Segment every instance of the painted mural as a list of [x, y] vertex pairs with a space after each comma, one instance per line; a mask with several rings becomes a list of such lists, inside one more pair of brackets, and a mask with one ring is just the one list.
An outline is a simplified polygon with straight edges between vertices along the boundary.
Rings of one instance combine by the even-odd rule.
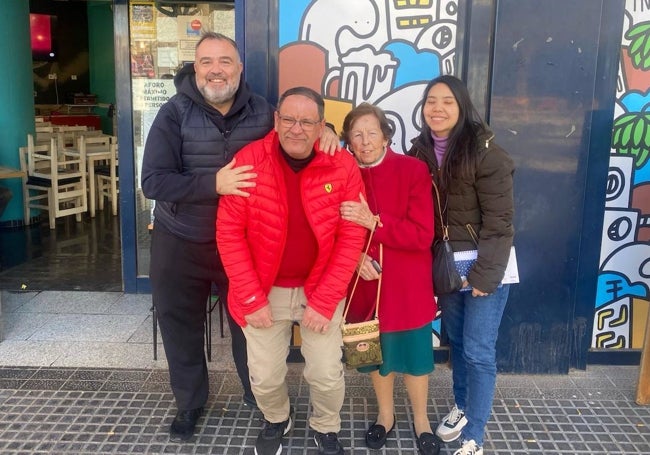
[[[427, 82], [439, 74], [454, 74], [457, 20], [457, 0], [279, 0], [279, 94], [291, 87], [300, 85], [312, 88], [325, 96], [326, 119], [340, 131], [345, 115], [355, 106], [363, 102], [369, 102], [382, 108], [395, 129], [392, 145], [395, 151], [402, 152], [410, 147], [410, 142], [419, 132], [419, 103]], [[440, 319], [433, 322], [433, 344], [440, 346]]]
[[[457, 2], [445, 0], [336, 0], [279, 0], [279, 93], [296, 85], [308, 86], [323, 94], [326, 99], [326, 119], [340, 129], [344, 117], [351, 108], [365, 101], [381, 107], [395, 127], [396, 133], [393, 139], [393, 147], [397, 152], [407, 149], [419, 130], [418, 105], [426, 83], [437, 75], [454, 73]], [[309, 71], [300, 71], [304, 67], [309, 67]]]
[[626, 9], [623, 30], [609, 169], [602, 241], [592, 344], [592, 348], [633, 348], [638, 349], [642, 347], [650, 300], [650, 0], [626, 0]]

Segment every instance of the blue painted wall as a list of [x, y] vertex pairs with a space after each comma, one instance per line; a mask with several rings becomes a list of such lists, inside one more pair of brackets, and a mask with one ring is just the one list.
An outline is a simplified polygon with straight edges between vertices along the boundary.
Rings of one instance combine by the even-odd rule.
[[593, 309], [596, 293], [598, 259], [605, 193], [618, 64], [618, 42], [622, 25], [624, 2], [577, 0], [570, 2], [555, 0], [541, 2], [503, 0], [496, 2], [491, 83], [489, 87], [489, 119], [498, 141], [514, 158], [517, 169], [515, 176], [516, 238], [521, 284], [513, 287], [502, 325], [498, 345], [499, 370], [535, 373], [566, 373], [570, 367], [584, 368], [590, 343]]

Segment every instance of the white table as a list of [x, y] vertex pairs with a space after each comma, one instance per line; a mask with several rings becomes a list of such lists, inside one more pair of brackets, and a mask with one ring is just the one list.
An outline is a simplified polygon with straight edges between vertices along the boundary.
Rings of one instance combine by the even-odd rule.
[[25, 172], [19, 169], [12, 168], [3, 166], [0, 166], [0, 179], [21, 178], [25, 176], [26, 174]]

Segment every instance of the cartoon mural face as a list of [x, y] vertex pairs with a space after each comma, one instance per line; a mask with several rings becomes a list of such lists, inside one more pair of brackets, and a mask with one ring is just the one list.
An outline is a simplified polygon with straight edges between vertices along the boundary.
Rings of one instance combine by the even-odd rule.
[[650, 162], [650, 59], [644, 54], [642, 44], [650, 40], [650, 4], [636, 0], [626, 0], [626, 10], [623, 31], [621, 57], [608, 181], [596, 305], [592, 343], [593, 348], [641, 348], [650, 299]]
[[[394, 123], [396, 131], [393, 143], [396, 151], [403, 152], [420, 130], [417, 109], [424, 87], [429, 80], [443, 73], [452, 73], [455, 47], [457, 2], [446, 0], [421, 0], [412, 2], [392, 1], [380, 2], [369, 0], [350, 2], [342, 0], [279, 0], [280, 89], [298, 85], [314, 87], [314, 79], [321, 81], [317, 89], [326, 97], [326, 118], [339, 129], [345, 114], [353, 107], [365, 101], [382, 108]], [[310, 70], [301, 76], [287, 67], [283, 69], [283, 62], [310, 62]]]
[[[352, 2], [345, 0], [328, 0], [326, 1], [315, 1], [305, 10], [300, 29], [300, 40], [317, 43], [328, 52], [328, 64], [330, 68], [340, 66], [339, 58], [354, 48], [371, 40], [377, 31], [379, 23], [379, 12], [376, 4], [371, 0], [359, 0]], [[331, 13], [337, 11], [336, 15]]]
[[[400, 154], [410, 147], [410, 140], [417, 136], [420, 130], [420, 105], [424, 89], [430, 80], [440, 75], [453, 73], [456, 42], [457, 0], [418, 0], [406, 2], [399, 0], [376, 1], [371, 0], [279, 0], [279, 81], [280, 93], [290, 87], [301, 85], [315, 89], [324, 96], [326, 119], [340, 131], [345, 114], [364, 101], [383, 109], [394, 130], [391, 146]], [[434, 321], [434, 345], [439, 345], [439, 321]], [[308, 65], [308, 71], [295, 71]]]

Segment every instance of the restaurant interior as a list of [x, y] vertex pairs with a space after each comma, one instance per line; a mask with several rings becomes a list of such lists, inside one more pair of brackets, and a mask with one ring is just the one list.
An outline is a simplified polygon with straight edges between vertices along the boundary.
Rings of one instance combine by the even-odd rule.
[[[0, 172], [0, 188], [5, 188], [4, 194], [12, 193], [18, 201], [22, 195], [24, 215], [10, 217], [10, 221], [0, 213], [0, 289], [8, 291], [76, 290], [117, 291], [122, 289], [121, 247], [119, 211], [119, 153], [116, 134], [114, 57], [111, 0], [71, 1], [30, 0], [30, 33], [34, 87], [34, 130], [25, 131], [25, 146], [16, 151], [20, 156], [20, 169], [11, 168], [11, 172]], [[105, 46], [96, 46], [97, 42], [109, 43]], [[9, 169], [3, 162], [0, 168]]]
[[[175, 93], [172, 77], [185, 65], [193, 61], [194, 47], [202, 29], [219, 30], [234, 38], [235, 27], [234, 0], [212, 0], [200, 3], [183, 0], [29, 0], [29, 10], [24, 3], [12, 4], [14, 16], [25, 16], [25, 25], [7, 24], [16, 28], [15, 33], [28, 38], [14, 48], [8, 58], [20, 54], [20, 62], [32, 66], [33, 89], [28, 78], [16, 78], [15, 85], [23, 84], [19, 106], [28, 105], [33, 90], [33, 107], [15, 115], [17, 129], [11, 132], [13, 144], [0, 151], [0, 190], [5, 187], [13, 196], [3, 208], [6, 192], [0, 196], [0, 237], [0, 290], [78, 290], [105, 289], [144, 293], [150, 292], [148, 279], [150, 230], [154, 202], [145, 198], [139, 183], [139, 173], [147, 133], [160, 105]], [[8, 78], [14, 74], [6, 69]]]

